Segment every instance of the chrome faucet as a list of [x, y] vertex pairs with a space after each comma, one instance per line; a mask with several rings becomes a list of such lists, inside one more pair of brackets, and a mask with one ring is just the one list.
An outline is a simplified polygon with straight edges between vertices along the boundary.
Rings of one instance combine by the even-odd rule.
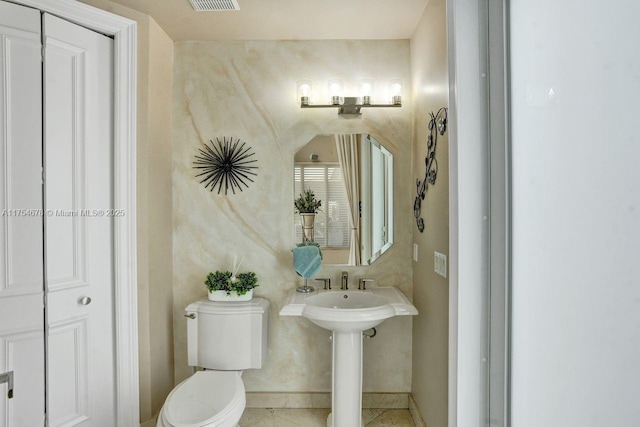
[[374, 282], [374, 279], [370, 278], [360, 278], [359, 281], [358, 289], [361, 290], [366, 290], [366, 283], [369, 282], [369, 283]]
[[348, 290], [348, 272], [344, 271], [342, 273], [341, 288], [339, 289], [344, 290]]
[[324, 283], [324, 290], [331, 290], [331, 279], [327, 278], [319, 278], [314, 280], [319, 281], [320, 281]]

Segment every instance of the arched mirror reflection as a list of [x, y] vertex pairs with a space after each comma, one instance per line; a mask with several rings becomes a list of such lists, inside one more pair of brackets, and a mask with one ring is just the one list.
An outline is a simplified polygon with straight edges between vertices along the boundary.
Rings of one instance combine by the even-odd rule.
[[295, 215], [294, 226], [296, 244], [303, 243], [308, 236], [313, 236], [313, 241], [322, 249], [324, 265], [369, 265], [393, 245], [393, 154], [369, 134], [336, 134], [316, 136], [296, 153], [294, 159], [294, 193], [296, 198], [310, 189], [317, 200], [321, 201], [321, 206], [315, 215], [312, 232], [307, 228], [303, 231], [302, 215]]

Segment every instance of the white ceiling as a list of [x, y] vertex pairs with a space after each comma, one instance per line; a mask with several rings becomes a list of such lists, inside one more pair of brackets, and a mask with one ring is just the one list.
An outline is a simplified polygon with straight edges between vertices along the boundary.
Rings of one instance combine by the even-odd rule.
[[323, 39], [410, 39], [429, 0], [238, 0], [241, 11], [207, 12], [196, 12], [187, 0], [111, 0], [114, 2], [152, 16], [174, 41], [193, 40], [300, 40]]

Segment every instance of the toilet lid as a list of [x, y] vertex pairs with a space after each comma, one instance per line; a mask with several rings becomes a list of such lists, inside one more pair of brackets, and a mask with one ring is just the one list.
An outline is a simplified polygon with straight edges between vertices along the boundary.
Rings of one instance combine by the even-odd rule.
[[242, 413], [245, 403], [245, 393], [244, 386], [238, 371], [198, 371], [192, 376], [175, 387], [167, 398], [165, 405], [165, 418], [172, 426], [181, 427], [197, 427], [206, 426], [225, 418], [232, 412]]

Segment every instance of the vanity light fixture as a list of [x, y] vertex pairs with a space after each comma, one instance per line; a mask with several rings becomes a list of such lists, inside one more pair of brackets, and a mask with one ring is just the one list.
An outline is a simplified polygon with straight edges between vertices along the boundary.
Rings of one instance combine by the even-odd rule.
[[353, 115], [357, 116], [361, 115], [361, 109], [367, 107], [402, 107], [402, 91], [403, 87], [401, 79], [390, 80], [388, 88], [389, 97], [391, 102], [384, 104], [379, 103], [375, 104], [371, 102], [374, 86], [373, 80], [363, 80], [359, 82], [359, 92], [362, 96], [343, 96], [344, 88], [344, 83], [340, 80], [329, 80], [327, 83], [327, 92], [330, 104], [311, 104], [310, 100], [312, 95], [312, 90], [313, 86], [311, 80], [307, 79], [302, 79], [297, 82], [297, 94], [301, 108], [338, 108], [338, 115]]

